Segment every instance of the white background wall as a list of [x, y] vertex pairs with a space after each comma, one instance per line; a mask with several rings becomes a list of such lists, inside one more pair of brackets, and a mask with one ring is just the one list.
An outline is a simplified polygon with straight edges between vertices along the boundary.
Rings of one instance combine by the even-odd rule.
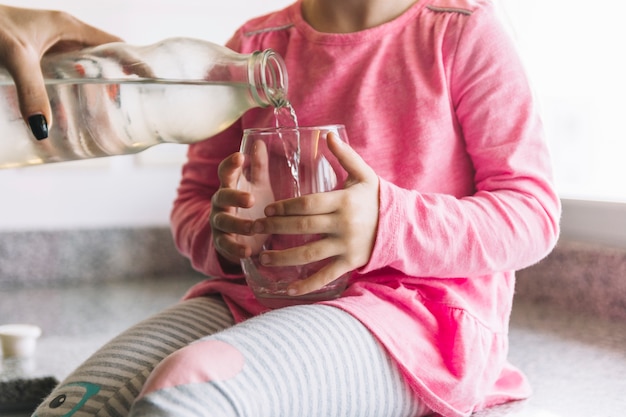
[[624, 22], [626, 3], [618, 0], [595, 0], [591, 2], [580, 0], [499, 0], [504, 4], [541, 104], [556, 168], [556, 175], [561, 195], [568, 198], [615, 201], [626, 203], [626, 130], [623, 126], [626, 113], [626, 46], [626, 26]]
[[[626, 150], [626, 130], [621, 125], [626, 113], [626, 50], [623, 45], [626, 34], [623, 18], [626, 6], [616, 0], [597, 0], [591, 3], [580, 0], [500, 0], [517, 39], [542, 106], [555, 164], [557, 181], [562, 196], [571, 199], [620, 202], [616, 214], [626, 216]], [[0, 230], [47, 229], [116, 226], [166, 225], [185, 151], [181, 145], [160, 145], [139, 155], [109, 158], [85, 163], [68, 163], [15, 170], [0, 170]], [[230, 0], [226, 2], [199, 0], [109, 0], [100, 2], [81, 0], [0, 0], [18, 6], [61, 9], [71, 12], [83, 20], [119, 35], [130, 43], [148, 44], [170, 36], [192, 36], [223, 43], [240, 24], [250, 17], [285, 6], [293, 0]], [[623, 235], [626, 243], [626, 231], [616, 231], [614, 219], [602, 217], [588, 232], [595, 233], [603, 227], [613, 235]], [[577, 218], [575, 228], [579, 230], [581, 218]], [[570, 228], [565, 217], [564, 230]]]

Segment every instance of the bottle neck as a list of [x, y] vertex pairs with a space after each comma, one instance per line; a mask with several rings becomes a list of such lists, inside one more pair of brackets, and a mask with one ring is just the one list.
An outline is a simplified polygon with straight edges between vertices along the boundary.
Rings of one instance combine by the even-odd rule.
[[275, 107], [283, 107], [287, 102], [288, 78], [285, 64], [281, 56], [271, 49], [254, 52], [249, 62], [248, 75], [252, 95], [255, 101], [262, 107], [272, 106]]

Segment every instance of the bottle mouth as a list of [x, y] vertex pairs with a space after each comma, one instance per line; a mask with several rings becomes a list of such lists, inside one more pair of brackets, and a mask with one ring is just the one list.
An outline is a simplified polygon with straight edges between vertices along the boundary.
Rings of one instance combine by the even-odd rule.
[[254, 52], [255, 59], [251, 61], [260, 61], [259, 70], [255, 71], [252, 65], [250, 68], [251, 74], [250, 79], [254, 82], [252, 93], [256, 102], [263, 107], [270, 105], [274, 107], [282, 107], [286, 105], [287, 101], [288, 80], [286, 68], [283, 60], [274, 50], [268, 49], [267, 50]]

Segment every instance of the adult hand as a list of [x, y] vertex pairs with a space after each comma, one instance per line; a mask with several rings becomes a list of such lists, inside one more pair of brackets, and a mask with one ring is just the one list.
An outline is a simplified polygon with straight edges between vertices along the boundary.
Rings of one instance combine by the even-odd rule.
[[325, 259], [332, 258], [330, 263], [308, 278], [293, 284], [289, 288], [289, 295], [301, 295], [314, 291], [333, 281], [348, 272], [365, 265], [369, 261], [374, 244], [378, 224], [379, 196], [379, 183], [378, 176], [353, 149], [333, 134], [329, 134], [327, 139], [329, 148], [347, 172], [348, 178], [343, 189], [329, 192], [310, 194], [269, 204], [264, 210], [267, 217], [256, 219], [252, 229], [254, 233], [279, 234], [323, 234], [323, 239], [298, 247], [277, 251], [265, 251], [260, 254], [261, 263], [267, 266], [280, 266], [301, 265]]
[[19, 8], [0, 5], [0, 65], [5, 67], [14, 79], [20, 104], [20, 110], [24, 120], [28, 120], [31, 129], [37, 139], [44, 139], [48, 133], [48, 123], [52, 123], [51, 111], [40, 66], [40, 60], [45, 53], [66, 51], [122, 40], [117, 37], [86, 24], [65, 12]]

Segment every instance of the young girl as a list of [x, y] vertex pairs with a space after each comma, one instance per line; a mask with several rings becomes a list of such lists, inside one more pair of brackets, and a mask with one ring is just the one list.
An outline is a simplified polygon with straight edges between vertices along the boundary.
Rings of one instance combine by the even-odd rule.
[[[330, 146], [350, 176], [342, 190], [273, 203], [265, 208], [266, 218], [250, 221], [237, 218], [235, 209], [255, 204], [249, 195], [234, 189], [244, 158], [237, 152], [244, 128], [274, 125], [273, 109], [254, 109], [217, 137], [191, 146], [172, 215], [172, 228], [178, 247], [209, 279], [192, 288], [183, 302], [127, 331], [104, 347], [75, 372], [38, 408], [36, 415], [158, 416], [411, 417], [434, 413], [452, 417], [467, 416], [483, 407], [528, 397], [530, 389], [523, 375], [507, 362], [509, 320], [515, 284], [514, 271], [535, 263], [550, 252], [557, 238], [560, 204], [552, 185], [549, 156], [535, 103], [520, 61], [489, 0], [301, 0], [283, 10], [246, 22], [227, 44], [242, 54], [271, 47], [285, 58], [289, 79], [289, 98], [302, 125], [345, 124], [351, 145], [343, 145], [331, 135]], [[330, 257], [331, 266], [294, 288], [296, 295], [312, 291], [352, 270], [351, 281], [342, 296], [335, 300], [268, 311], [254, 297], [243, 279], [238, 260], [251, 252], [236, 236], [295, 232], [323, 234], [322, 242], [283, 252], [267, 252], [264, 261], [267, 265], [301, 264]]]

